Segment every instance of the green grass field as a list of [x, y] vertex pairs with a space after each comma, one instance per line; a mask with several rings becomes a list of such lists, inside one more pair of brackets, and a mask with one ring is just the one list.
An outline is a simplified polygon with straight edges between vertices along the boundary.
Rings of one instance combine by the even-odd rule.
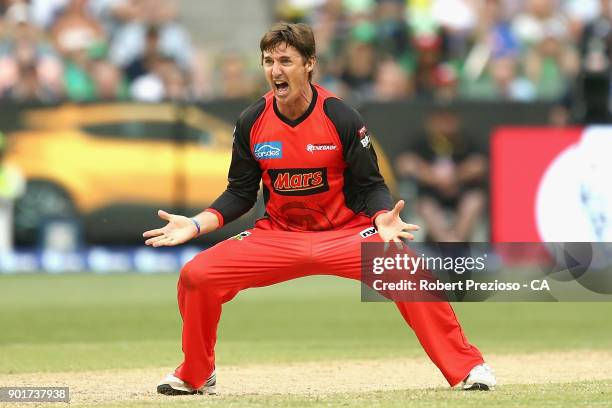
[[[96, 370], [150, 368], [175, 365], [180, 362], [180, 320], [175, 301], [177, 275], [44, 275], [0, 276], [0, 375], [32, 373], [75, 372]], [[282, 364], [311, 361], [384, 359], [422, 357], [424, 352], [391, 303], [360, 303], [359, 284], [331, 277], [311, 277], [268, 288], [245, 291], [224, 307], [217, 350], [217, 363], [223, 366], [237, 366], [253, 364]], [[579, 350], [612, 350], [612, 303], [473, 303], [453, 305], [468, 336], [485, 353], [509, 354]], [[198, 402], [209, 406], [376, 406], [385, 407], [413, 405], [464, 407], [487, 399], [495, 406], [584, 406], [612, 406], [612, 380], [536, 385], [530, 387], [503, 384], [493, 393], [464, 393], [441, 388], [383, 392], [337, 393], [318, 397], [299, 395], [220, 396]], [[151, 406], [160, 403], [156, 400], [98, 404], [97, 406]], [[165, 403], [178, 406], [192, 403], [192, 399], [180, 398]]]
[[[213, 407], [271, 407], [336, 407], [401, 407], [414, 406], [430, 408], [470, 408], [482, 406], [495, 407], [534, 407], [543, 408], [572, 407], [610, 407], [612, 399], [612, 381], [601, 382], [577, 383], [557, 385], [538, 385], [528, 388], [521, 385], [515, 385], [499, 388], [492, 393], [472, 392], [462, 393], [439, 389], [364, 393], [360, 395], [341, 393], [323, 397], [284, 396], [264, 397], [256, 396], [227, 398], [220, 400], [211, 399], [198, 404], [198, 406]], [[174, 407], [184, 407], [193, 406], [193, 399], [173, 402]], [[108, 406], [133, 408], [145, 406], [141, 403], [121, 403]]]

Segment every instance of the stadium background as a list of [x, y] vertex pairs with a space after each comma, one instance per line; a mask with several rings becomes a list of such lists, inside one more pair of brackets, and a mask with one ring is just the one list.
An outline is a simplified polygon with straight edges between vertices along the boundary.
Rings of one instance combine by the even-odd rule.
[[[541, 227], [537, 211], [558, 215], [553, 224], [576, 218], [589, 225], [580, 236], [572, 235], [581, 225], [548, 240], [600, 241], [610, 236], [612, 213], [612, 195], [601, 159], [593, 152], [611, 147], [606, 127], [591, 150], [581, 149], [580, 166], [604, 169], [588, 173], [580, 167], [574, 189], [565, 178], [553, 182], [564, 192], [552, 206], [536, 210], [537, 185], [560, 152], [581, 142], [590, 125], [610, 123], [610, 67], [612, 51], [612, 6], [607, 0], [311, 0], [210, 2], [149, 0], [5, 0], [0, 3], [0, 125], [3, 164], [19, 170], [17, 175], [3, 170], [0, 197], [3, 220], [13, 211], [15, 228], [0, 257], [0, 385], [71, 385], [76, 403], [113, 407], [126, 393], [134, 406], [156, 404], [152, 385], [180, 359], [180, 319], [174, 301], [178, 267], [197, 251], [245, 228], [262, 211], [261, 204], [232, 227], [176, 251], [143, 249], [140, 232], [158, 224], [156, 208], [190, 214], [203, 208], [224, 188], [233, 123], [241, 110], [267, 89], [260, 72], [258, 42], [262, 33], [276, 20], [305, 21], [315, 28], [319, 57], [315, 80], [342, 96], [362, 113], [376, 140], [395, 197], [407, 199], [406, 219], [424, 223], [417, 207], [420, 189], [404, 158], [438, 126], [453, 120], [461, 141], [486, 164], [479, 182], [484, 204], [468, 240], [530, 241], [552, 236]], [[390, 304], [360, 304], [358, 284], [320, 277], [246, 292], [226, 306], [219, 335], [220, 398], [204, 404], [269, 406], [374, 405], [471, 406], [485, 399], [498, 406], [607, 406], [611, 399], [612, 348], [609, 303], [482, 303], [454, 305], [467, 333], [496, 368], [502, 384], [496, 395], [465, 395], [447, 391]], [[533, 178], [535, 187], [524, 194], [524, 180]], [[597, 200], [584, 200], [584, 190]]]

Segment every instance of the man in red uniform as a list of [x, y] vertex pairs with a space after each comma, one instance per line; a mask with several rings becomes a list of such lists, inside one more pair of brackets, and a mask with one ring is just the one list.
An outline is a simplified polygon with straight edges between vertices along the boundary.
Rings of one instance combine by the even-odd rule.
[[[261, 180], [266, 208], [266, 215], [255, 223], [255, 227], [200, 253], [182, 268], [178, 284], [178, 302], [183, 321], [183, 363], [157, 386], [158, 393], [170, 395], [214, 393], [216, 384], [214, 348], [222, 304], [232, 299], [242, 289], [270, 285], [308, 275], [327, 274], [360, 280], [361, 242], [400, 242], [401, 238], [410, 239], [417, 226], [404, 223], [399, 216], [404, 204], [401, 200], [394, 207], [389, 191], [380, 173], [368, 131], [358, 113], [325, 89], [310, 82], [315, 63], [315, 42], [311, 29], [303, 24], [278, 23], [261, 38], [262, 63], [271, 91], [244, 111], [236, 123], [228, 187], [209, 208], [192, 218], [159, 211], [159, 216], [169, 222], [165, 227], [145, 232], [146, 244], [156, 247], [177, 245], [219, 228], [244, 214], [254, 205]], [[495, 385], [495, 379], [478, 350], [467, 341], [450, 305], [445, 302], [396, 302], [398, 309], [415, 333], [426, 352], [452, 386], [464, 381], [465, 389], [488, 389]]]

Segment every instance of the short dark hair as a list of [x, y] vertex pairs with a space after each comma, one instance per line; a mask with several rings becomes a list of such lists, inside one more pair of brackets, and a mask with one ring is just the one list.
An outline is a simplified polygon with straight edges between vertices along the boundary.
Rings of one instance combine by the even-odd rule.
[[[312, 30], [308, 25], [301, 23], [295, 23], [279, 22], [264, 34], [260, 42], [260, 47], [263, 62], [263, 51], [273, 51], [280, 45], [284, 43], [295, 48], [303, 58], [305, 63], [316, 56], [316, 49], [314, 35]], [[312, 70], [309, 74], [309, 81], [312, 77]]]

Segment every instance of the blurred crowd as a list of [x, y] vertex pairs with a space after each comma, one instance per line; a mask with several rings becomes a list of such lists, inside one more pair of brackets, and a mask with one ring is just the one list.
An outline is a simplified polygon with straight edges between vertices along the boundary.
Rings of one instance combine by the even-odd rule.
[[[529, 101], [540, 100], [561, 101], [572, 93], [577, 78], [584, 72], [609, 72], [612, 52], [612, 0], [276, 0], [276, 15], [270, 19], [307, 22], [315, 30], [319, 60], [315, 80], [355, 103], [370, 100], [383, 101], [416, 98], [449, 100], [462, 99]], [[245, 53], [225, 52], [220, 55], [210, 55], [194, 46], [186, 29], [180, 22], [179, 0], [0, 0], [0, 98], [21, 101], [35, 100], [44, 102], [134, 99], [148, 101], [254, 97], [266, 88], [259, 71], [259, 50], [253, 49]]]
[[5, 100], [50, 102], [65, 100], [77, 101], [134, 99], [143, 101], [186, 100], [204, 97], [211, 90], [206, 89], [208, 81], [202, 75], [207, 71], [199, 68], [201, 58], [192, 45], [188, 33], [178, 21], [178, 2], [160, 0], [4, 0], [0, 4], [0, 94]]
[[448, 100], [456, 98], [523, 101], [544, 100], [561, 100], [571, 92], [577, 77], [584, 71], [609, 72], [612, 52], [612, 2], [607, 0], [284, 0], [278, 8], [279, 18], [310, 23], [316, 31], [319, 54], [319, 80], [340, 94], [359, 100], [391, 100], [416, 97]]

